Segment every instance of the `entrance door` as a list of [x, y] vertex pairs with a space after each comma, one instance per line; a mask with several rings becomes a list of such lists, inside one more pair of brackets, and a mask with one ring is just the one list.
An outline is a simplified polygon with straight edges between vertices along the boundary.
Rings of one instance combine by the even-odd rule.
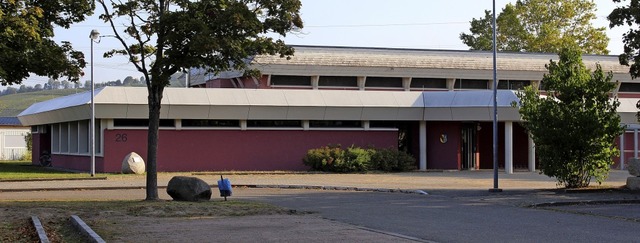
[[463, 123], [462, 128], [462, 134], [461, 155], [462, 153], [461, 160], [462, 166], [461, 166], [463, 170], [472, 170], [476, 168], [476, 157], [475, 155], [477, 147], [476, 145], [477, 139], [477, 123]]

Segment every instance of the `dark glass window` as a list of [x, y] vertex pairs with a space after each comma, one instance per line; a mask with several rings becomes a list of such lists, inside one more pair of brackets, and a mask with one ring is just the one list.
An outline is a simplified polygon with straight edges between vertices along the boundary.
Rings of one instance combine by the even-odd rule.
[[360, 121], [310, 121], [309, 124], [310, 127], [319, 128], [361, 128], [362, 126], [362, 122]]
[[185, 127], [239, 127], [240, 125], [238, 120], [216, 120], [196, 119], [183, 119], [182, 122], [182, 126]]
[[272, 85], [294, 86], [311, 86], [311, 77], [307, 76], [298, 76], [278, 75], [272, 75], [270, 80]]
[[524, 87], [529, 86], [531, 82], [530, 81], [520, 80], [500, 80], [498, 83], [498, 89], [520, 90], [524, 89]]
[[329, 86], [348, 87], [357, 87], [357, 77], [337, 76], [320, 76], [319, 79], [319, 86]]
[[297, 128], [302, 127], [302, 122], [299, 120], [248, 120], [247, 122], [247, 126], [250, 127], [282, 127]]
[[397, 122], [395, 121], [370, 121], [369, 126], [371, 128], [397, 128], [398, 126]]
[[[117, 127], [148, 127], [149, 125], [149, 120], [147, 119], [114, 119], [114, 126]], [[160, 128], [161, 127], [174, 127], [176, 122], [172, 119], [161, 119], [159, 123]]]
[[430, 78], [412, 78], [411, 84], [410, 88], [431, 88], [446, 89], [447, 87], [446, 79]]
[[620, 84], [619, 92], [640, 92], [640, 83], [630, 83], [624, 82]]
[[488, 89], [488, 80], [467, 79], [466, 79], [458, 79], [460, 80], [456, 80], [456, 84], [455, 85], [456, 89]]
[[402, 82], [402, 78], [392, 77], [366, 77], [365, 87], [398, 87], [402, 88], [403, 86]]

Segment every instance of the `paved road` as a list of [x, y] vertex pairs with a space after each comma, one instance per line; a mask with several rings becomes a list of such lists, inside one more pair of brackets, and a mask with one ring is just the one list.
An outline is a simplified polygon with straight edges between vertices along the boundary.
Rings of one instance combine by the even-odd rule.
[[[640, 225], [636, 220], [640, 220], [640, 205], [635, 204], [588, 206], [568, 206], [538, 209], [520, 207], [512, 203], [504, 203], [504, 199], [523, 197], [523, 195], [479, 196], [453, 198], [449, 196], [406, 194], [392, 193], [295, 190], [261, 190], [246, 199], [262, 201], [297, 210], [316, 212], [328, 219], [437, 242], [638, 242], [638, 237], [636, 233]], [[584, 213], [594, 208], [607, 208], [598, 213]], [[625, 219], [612, 217], [611, 213], [625, 215]], [[636, 212], [628, 214], [624, 212], [630, 211]]]
[[[259, 185], [293, 185], [342, 186], [362, 188], [378, 188], [420, 190], [428, 191], [429, 195], [397, 193], [320, 190], [277, 189], [269, 188], [235, 188], [233, 199], [242, 199], [262, 201], [297, 210], [315, 212], [323, 218], [371, 229], [375, 231], [392, 233], [437, 242], [630, 242], [638, 241], [636, 233], [640, 227], [640, 204], [622, 204], [555, 206], [540, 208], [530, 208], [525, 206], [534, 204], [556, 202], [578, 202], [620, 200], [640, 200], [640, 194], [624, 192], [568, 193], [553, 191], [555, 184], [553, 180], [535, 173], [518, 173], [511, 175], [501, 174], [501, 187], [507, 189], [501, 193], [490, 193], [486, 190], [491, 187], [491, 172], [480, 172], [372, 174], [357, 175], [349, 174], [283, 175], [229, 175], [234, 184]], [[144, 199], [144, 177], [125, 177], [99, 181], [20, 182], [0, 182], [0, 200], [109, 199]], [[610, 186], [622, 186], [628, 174], [614, 171], [611, 178], [606, 184]], [[197, 175], [213, 184], [220, 177], [213, 175]], [[158, 185], [165, 185], [172, 175], [160, 174]], [[169, 199], [164, 190], [160, 188], [160, 198]], [[67, 188], [62, 191], [39, 190], [47, 188]], [[117, 189], [113, 188], [139, 188], [135, 189]], [[85, 188], [78, 191], [72, 188]]]

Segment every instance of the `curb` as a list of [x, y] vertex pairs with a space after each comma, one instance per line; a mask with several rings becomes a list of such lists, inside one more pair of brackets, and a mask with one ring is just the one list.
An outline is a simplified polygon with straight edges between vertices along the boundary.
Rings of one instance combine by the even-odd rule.
[[96, 233], [81, 219], [76, 215], [71, 215], [71, 219], [72, 223], [81, 233], [89, 238], [90, 242], [101, 243], [107, 243]]
[[[268, 185], [246, 184], [237, 184], [232, 186], [235, 188], [262, 188], [285, 189], [300, 189], [323, 190], [350, 191], [375, 192], [400, 193], [428, 195], [430, 194], [422, 190], [410, 189], [399, 189], [377, 188], [363, 188], [355, 187], [333, 186], [298, 185]], [[84, 187], [62, 188], [30, 188], [8, 189], [0, 189], [0, 192], [21, 192], [44, 191], [63, 191], [86, 190], [123, 190], [144, 189], [146, 186], [124, 186], [120, 187]], [[217, 184], [211, 184], [211, 188], [218, 188]], [[158, 186], [158, 189], [164, 189], [168, 186]]]
[[0, 182], [23, 182], [42, 181], [70, 181], [89, 180], [107, 180], [107, 177], [94, 177], [92, 178], [52, 178], [22, 179], [0, 179]]
[[640, 204], [640, 199], [621, 199], [619, 200], [601, 200], [579, 201], [556, 202], [553, 202], [533, 204], [525, 206], [527, 208], [547, 207], [566, 206], [587, 205], [591, 205], [614, 204]]
[[31, 220], [36, 231], [38, 235], [39, 241], [39, 242], [44, 243], [48, 243], [50, 242], [45, 231], [44, 227], [43, 227], [41, 222], [37, 216], [31, 216]]

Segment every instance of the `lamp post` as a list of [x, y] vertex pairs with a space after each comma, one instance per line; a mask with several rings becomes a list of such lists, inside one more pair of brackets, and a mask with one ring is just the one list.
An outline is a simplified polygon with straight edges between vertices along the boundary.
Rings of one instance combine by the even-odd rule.
[[498, 137], [497, 108], [497, 61], [496, 28], [496, 13], [495, 0], [493, 0], [493, 63], [493, 171], [494, 173], [493, 188], [489, 189], [490, 192], [500, 192], [503, 190], [498, 187], [498, 143], [497, 141]]
[[90, 128], [89, 130], [91, 139], [90, 140], [91, 167], [90, 173], [92, 177], [95, 176], [95, 113], [94, 92], [95, 88], [94, 81], [94, 73], [93, 68], [94, 64], [93, 53], [93, 46], [94, 42], [100, 38], [100, 34], [97, 30], [93, 29], [90, 34], [91, 46], [91, 66], [90, 70], [91, 74], [91, 111]]

